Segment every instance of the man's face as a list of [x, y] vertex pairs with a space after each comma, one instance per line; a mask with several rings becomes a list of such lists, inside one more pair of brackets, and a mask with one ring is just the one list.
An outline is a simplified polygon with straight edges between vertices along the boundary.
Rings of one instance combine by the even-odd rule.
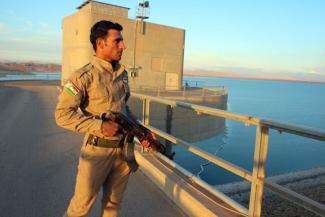
[[121, 59], [123, 52], [123, 51], [125, 48], [124, 41], [123, 43], [123, 38], [120, 31], [112, 29], [111, 29], [109, 30], [108, 31], [108, 37], [103, 42], [103, 46], [101, 46], [99, 51], [101, 52], [103, 59], [104, 59], [109, 62], [118, 61]]

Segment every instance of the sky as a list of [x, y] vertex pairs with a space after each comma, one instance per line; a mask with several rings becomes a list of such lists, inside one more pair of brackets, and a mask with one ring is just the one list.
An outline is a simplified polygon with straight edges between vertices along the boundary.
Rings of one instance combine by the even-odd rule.
[[[325, 0], [216, 0], [192, 1], [150, 0], [150, 15], [149, 22], [178, 27], [186, 30], [184, 66], [185, 70], [198, 70], [229, 71], [242, 73], [289, 74], [303, 74], [307, 76], [318, 76], [325, 77]], [[76, 12], [76, 7], [82, 4], [82, 0], [29, 1], [25, 0], [5, 0], [0, 2], [0, 60], [14, 60], [35, 61], [57, 63], [61, 63], [61, 47], [62, 37], [61, 24], [63, 17]], [[134, 18], [138, 0], [102, 0], [102, 2], [124, 6], [130, 8], [129, 18]]]

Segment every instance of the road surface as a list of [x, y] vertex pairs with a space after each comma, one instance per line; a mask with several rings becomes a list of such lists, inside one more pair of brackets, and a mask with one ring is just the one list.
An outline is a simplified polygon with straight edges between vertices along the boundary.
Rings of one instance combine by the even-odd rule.
[[[83, 134], [74, 133], [57, 127], [54, 120], [54, 110], [58, 95], [57, 82], [31, 81], [24, 82], [0, 82], [0, 177], [0, 217], [55, 217], [62, 216], [73, 193], [78, 159]], [[131, 176], [123, 204], [121, 213], [121, 217], [175, 217], [184, 215], [151, 181], [139, 171]], [[100, 193], [98, 199], [89, 216], [92, 217], [99, 216], [100, 202]]]

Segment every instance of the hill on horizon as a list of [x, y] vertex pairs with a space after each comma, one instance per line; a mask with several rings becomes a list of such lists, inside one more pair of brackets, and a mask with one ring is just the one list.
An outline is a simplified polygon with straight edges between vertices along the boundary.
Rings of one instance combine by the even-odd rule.
[[61, 72], [61, 66], [60, 64], [48, 63], [27, 62], [9, 61], [0, 61], [0, 71], [4, 71], [21, 72]]
[[313, 82], [321, 83], [325, 83], [325, 76], [320, 75], [316, 74], [298, 73], [269, 73], [261, 72], [260, 74], [256, 73], [231, 72], [224, 71], [202, 70], [184, 70], [184, 75], [191, 76], [213, 77], [231, 78], [244, 79], [270, 80], [296, 81]]

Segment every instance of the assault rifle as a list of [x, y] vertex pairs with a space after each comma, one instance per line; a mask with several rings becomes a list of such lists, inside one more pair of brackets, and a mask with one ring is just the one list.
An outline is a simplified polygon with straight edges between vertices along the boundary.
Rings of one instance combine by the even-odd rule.
[[106, 119], [108, 119], [118, 124], [122, 127], [122, 132], [125, 136], [133, 139], [134, 136], [138, 138], [140, 142], [147, 140], [149, 143], [149, 147], [147, 148], [157, 151], [161, 153], [167, 157], [172, 160], [175, 154], [175, 152], [171, 153], [167, 153], [166, 151], [166, 147], [154, 137], [152, 131], [151, 131], [142, 125], [134, 118], [127, 116], [122, 113], [118, 112], [110, 112], [110, 114], [106, 116]]

